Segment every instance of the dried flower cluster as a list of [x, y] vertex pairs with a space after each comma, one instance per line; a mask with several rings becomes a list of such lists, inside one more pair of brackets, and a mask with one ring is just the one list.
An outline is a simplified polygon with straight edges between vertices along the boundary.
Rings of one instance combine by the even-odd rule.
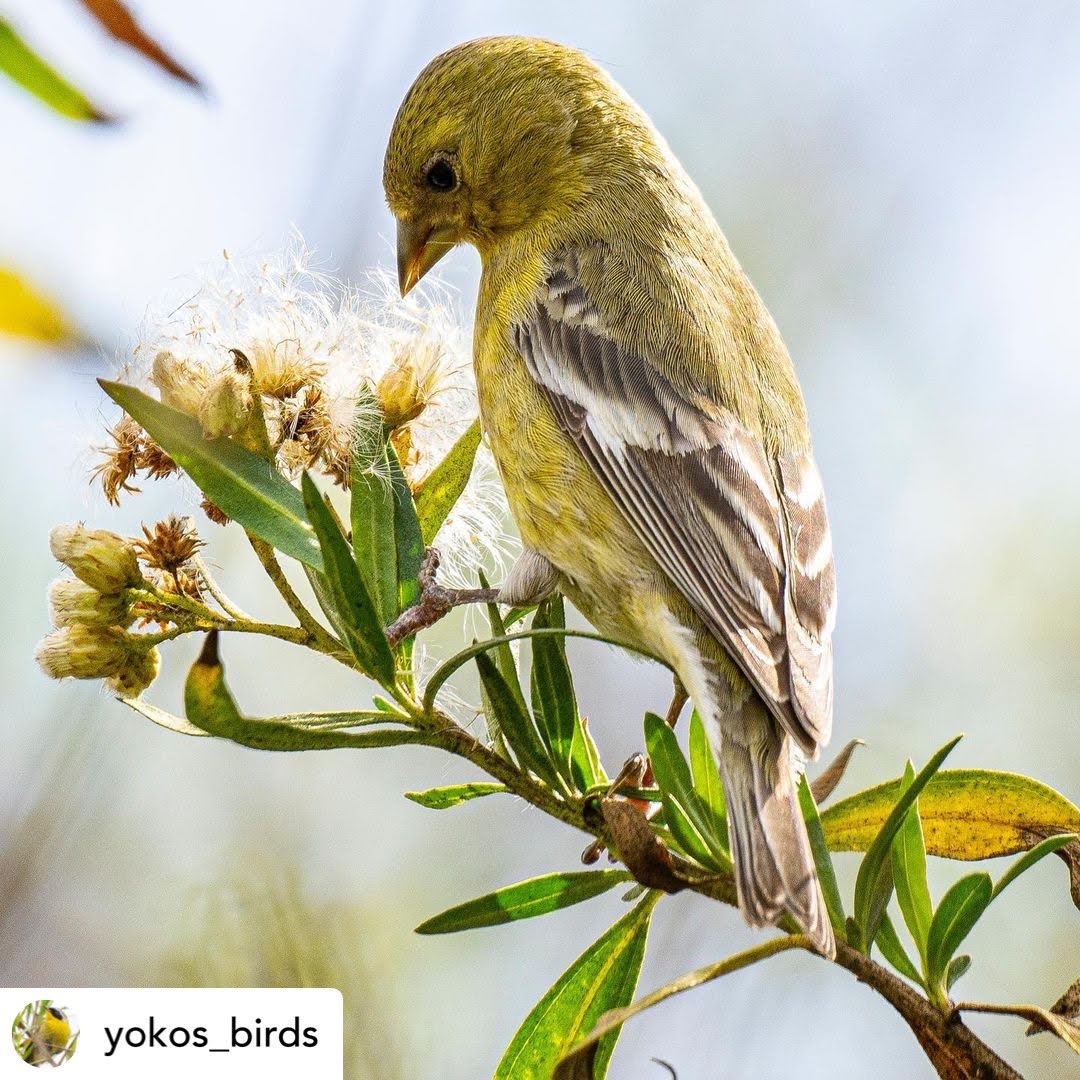
[[[293, 480], [305, 469], [322, 472], [343, 488], [349, 486], [353, 448], [370, 446], [374, 470], [385, 424], [410, 485], [416, 490], [477, 414], [466, 337], [444, 297], [429, 292], [398, 301], [389, 280], [373, 274], [366, 292], [349, 289], [312, 270], [307, 252], [300, 245], [280, 257], [258, 261], [225, 258], [215, 272], [203, 276], [183, 304], [147, 315], [123, 379], [151, 385], [164, 403], [197, 418], [207, 437], [240, 435], [253, 423], [264, 425], [280, 471]], [[493, 553], [498, 559], [507, 542], [502, 532], [505, 505], [489, 453], [481, 447], [470, 487], [442, 528], [439, 540], [448, 582], [475, 583], [475, 570]], [[130, 416], [123, 415], [110, 431], [93, 474], [110, 503], [118, 503], [121, 493], [137, 491], [139, 478], [158, 479], [179, 469]], [[201, 507], [215, 523], [228, 520], [205, 499]]]

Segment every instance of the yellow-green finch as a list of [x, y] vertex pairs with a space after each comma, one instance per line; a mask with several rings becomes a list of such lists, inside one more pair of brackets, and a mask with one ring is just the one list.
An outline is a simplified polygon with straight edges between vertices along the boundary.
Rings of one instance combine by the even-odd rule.
[[835, 616], [835, 580], [829, 527], [800, 387], [775, 324], [732, 253], [703, 198], [646, 115], [604, 71], [577, 50], [533, 38], [489, 38], [463, 44], [437, 57], [420, 73], [397, 113], [383, 168], [386, 196], [397, 221], [400, 284], [404, 293], [456, 243], [473, 243], [483, 262], [475, 324], [474, 359], [482, 422], [525, 548], [499, 595], [507, 604], [535, 601], [557, 588], [603, 633], [635, 643], [670, 664], [706, 723], [723, 780], [740, 909], [751, 924], [764, 926], [790, 911], [822, 953], [835, 947], [797, 799], [796, 772], [828, 740], [832, 719], [832, 633]]

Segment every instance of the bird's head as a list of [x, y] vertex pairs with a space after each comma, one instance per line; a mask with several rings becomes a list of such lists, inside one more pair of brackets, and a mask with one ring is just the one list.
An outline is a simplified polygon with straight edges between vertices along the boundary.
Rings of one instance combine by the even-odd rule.
[[509, 235], [563, 221], [580, 208], [605, 173], [595, 160], [625, 123], [623, 113], [640, 118], [635, 106], [600, 68], [576, 49], [537, 39], [506, 37], [481, 39], [462, 44], [432, 60], [413, 83], [396, 116], [384, 163], [384, 185], [388, 203], [397, 220], [399, 281], [403, 295], [450, 249], [461, 242], [472, 243], [484, 254]]

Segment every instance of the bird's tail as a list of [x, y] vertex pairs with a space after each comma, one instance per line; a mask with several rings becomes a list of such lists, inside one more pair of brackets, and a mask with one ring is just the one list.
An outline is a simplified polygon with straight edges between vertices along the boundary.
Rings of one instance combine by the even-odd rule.
[[728, 811], [729, 838], [740, 908], [747, 921], [754, 926], [773, 924], [786, 910], [799, 922], [819, 952], [831, 958], [835, 956], [834, 934], [817, 876], [798, 800], [791, 757], [791, 741], [764, 712], [759, 701], [752, 699], [744, 705], [735, 731], [727, 716], [721, 730], [713, 732]]

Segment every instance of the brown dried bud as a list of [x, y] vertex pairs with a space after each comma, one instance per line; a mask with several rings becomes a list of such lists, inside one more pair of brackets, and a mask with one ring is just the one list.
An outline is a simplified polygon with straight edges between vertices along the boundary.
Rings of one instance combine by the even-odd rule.
[[57, 525], [50, 534], [50, 548], [55, 558], [70, 568], [80, 580], [102, 593], [115, 593], [127, 588], [136, 587], [143, 581], [135, 551], [131, 544], [116, 534], [105, 530], [90, 530], [81, 524]]
[[55, 631], [40, 642], [35, 653], [35, 659], [47, 676], [56, 679], [71, 677], [81, 679], [105, 678], [118, 674], [130, 663], [131, 653], [128, 634], [116, 627], [102, 627], [83, 624], [75, 624]]
[[104, 594], [76, 578], [59, 578], [51, 584], [48, 591], [51, 617], [54, 625], [58, 628], [77, 624], [126, 627], [132, 622], [130, 605], [123, 593]]
[[133, 539], [133, 545], [138, 555], [148, 567], [165, 572], [175, 578], [181, 571], [189, 569], [187, 565], [204, 544], [198, 535], [191, 520], [172, 515], [164, 521], [156, 523], [152, 529], [143, 524], [143, 538]]

